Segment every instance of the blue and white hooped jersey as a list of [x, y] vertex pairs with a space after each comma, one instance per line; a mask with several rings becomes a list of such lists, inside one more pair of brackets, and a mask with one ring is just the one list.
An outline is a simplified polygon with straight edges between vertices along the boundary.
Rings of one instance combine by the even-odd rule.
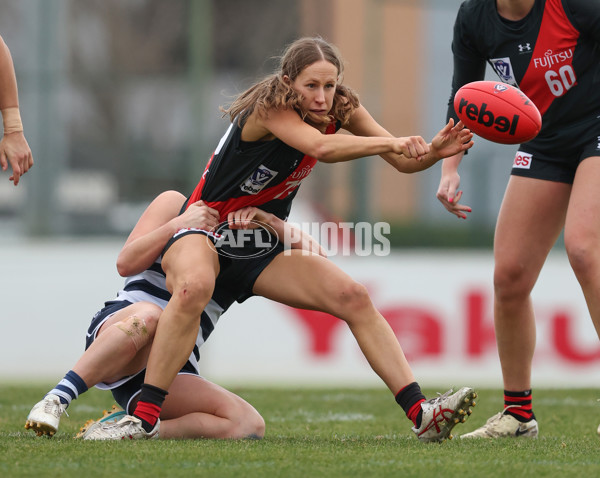
[[[127, 278], [123, 289], [118, 292], [116, 301], [127, 301], [132, 303], [145, 302], [149, 302], [155, 304], [164, 310], [171, 296], [166, 286], [166, 276], [161, 266], [161, 260], [159, 257], [156, 262], [149, 268], [141, 273]], [[201, 315], [200, 328], [194, 348], [189, 358], [190, 362], [198, 373], [199, 369], [198, 364], [200, 357], [199, 349], [209, 337], [217, 323], [220, 317], [230, 305], [222, 306], [214, 300], [214, 295], [205, 308]]]

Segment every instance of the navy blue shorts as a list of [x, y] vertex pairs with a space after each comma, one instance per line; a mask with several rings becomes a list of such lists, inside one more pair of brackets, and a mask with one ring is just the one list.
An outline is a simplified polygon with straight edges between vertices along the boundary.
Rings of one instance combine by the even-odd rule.
[[[115, 382], [116, 386], [112, 389], [110, 384], [99, 384], [98, 388], [105, 390], [110, 389], [115, 400], [124, 410], [128, 410], [128, 407], [134, 398], [141, 390], [141, 386], [144, 382], [145, 374], [145, 368], [138, 373], [129, 377], [125, 377], [121, 380]], [[97, 336], [97, 332], [101, 325], [113, 314], [132, 304], [131, 302], [124, 300], [116, 300], [106, 302], [104, 307], [94, 315], [90, 326], [86, 335], [86, 351], [93, 342]], [[192, 363], [188, 360], [179, 372], [179, 374], [184, 373], [199, 376], [198, 372]]]

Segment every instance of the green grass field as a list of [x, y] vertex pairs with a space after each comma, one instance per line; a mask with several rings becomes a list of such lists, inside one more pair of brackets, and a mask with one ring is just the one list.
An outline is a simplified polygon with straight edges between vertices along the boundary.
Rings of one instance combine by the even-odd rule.
[[[167, 441], [83, 442], [71, 438], [88, 418], [96, 418], [113, 403], [111, 394], [93, 389], [71, 405], [58, 433], [51, 439], [36, 436], [22, 427], [29, 411], [53, 383], [39, 385], [0, 385], [0, 471], [2, 478], [30, 476], [74, 476], [88, 478], [99, 476], [150, 477], [349, 477], [450, 477], [454, 476], [535, 477], [596, 476], [600, 475], [600, 440], [596, 433], [600, 418], [600, 391], [589, 389], [567, 390], [534, 390], [534, 405], [541, 432], [538, 440], [462, 441], [456, 438], [441, 444], [421, 444], [410, 431], [410, 423], [385, 389], [233, 389], [262, 412], [267, 424], [266, 437], [259, 441]], [[502, 408], [501, 390], [479, 390], [479, 398], [473, 414], [466, 423], [455, 428], [455, 435], [472, 430]], [[426, 390], [429, 398], [434, 394], [434, 390]]]

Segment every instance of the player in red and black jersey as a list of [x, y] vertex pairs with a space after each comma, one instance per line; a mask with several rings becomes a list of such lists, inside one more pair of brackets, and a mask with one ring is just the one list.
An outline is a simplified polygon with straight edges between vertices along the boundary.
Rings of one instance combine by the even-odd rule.
[[[494, 287], [495, 293], [495, 328], [504, 381], [505, 409], [484, 426], [466, 437], [537, 436], [538, 426], [533, 412], [531, 394], [531, 369], [536, 333], [530, 294], [548, 254], [563, 228], [566, 249], [572, 267], [583, 290], [594, 325], [600, 334], [600, 199], [597, 192], [600, 175], [600, 0], [469, 0], [462, 3], [456, 19], [452, 47], [455, 62], [451, 96], [465, 83], [483, 79], [486, 65], [490, 65], [503, 81], [519, 88], [536, 104], [542, 114], [542, 128], [537, 138], [519, 146], [497, 222], [494, 245], [495, 259]], [[471, 208], [460, 203], [458, 166], [463, 153], [443, 161], [441, 180], [437, 196], [448, 211], [464, 219]], [[450, 101], [448, 117], [457, 117]]]
[[[320, 38], [303, 38], [290, 45], [282, 57], [280, 70], [243, 92], [226, 111], [233, 123], [219, 144], [189, 202], [202, 200], [240, 233], [254, 217], [256, 206], [281, 218], [286, 218], [293, 198], [301, 182], [318, 162], [341, 162], [372, 155], [380, 155], [402, 173], [427, 169], [441, 158], [469, 148], [472, 144], [470, 131], [450, 121], [428, 145], [420, 136], [395, 138], [372, 118], [352, 90], [341, 84], [342, 60], [334, 47]], [[267, 254], [255, 256], [251, 245], [234, 241], [237, 255], [217, 253], [221, 240], [214, 234], [215, 244], [207, 239], [208, 231], [185, 230], [175, 236], [163, 256], [162, 264], [172, 297], [161, 316], [148, 361], [146, 378], [134, 416], [117, 429], [106, 430], [105, 439], [128, 437], [144, 438], [159, 430], [158, 415], [168, 387], [192, 349], [199, 325], [198, 317], [211, 296], [216, 279], [225, 273], [232, 278], [231, 289], [237, 288], [235, 300], [240, 302], [254, 293], [291, 306], [327, 312], [347, 322], [368, 362], [389, 388], [414, 424], [414, 432], [423, 441], [440, 441], [448, 437], [455, 422], [459, 422], [475, 395], [472, 389], [466, 387], [453, 394], [449, 393], [431, 401], [426, 401], [390, 326], [372, 304], [365, 287], [355, 282], [325, 257], [285, 251], [280, 243]], [[340, 128], [347, 130], [351, 135], [333, 134]]]

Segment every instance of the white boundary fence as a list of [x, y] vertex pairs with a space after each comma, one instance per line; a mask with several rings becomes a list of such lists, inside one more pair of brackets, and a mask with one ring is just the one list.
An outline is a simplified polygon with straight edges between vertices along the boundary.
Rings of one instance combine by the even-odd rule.
[[[332, 258], [348, 273], [369, 288], [373, 301], [394, 328], [420, 382], [427, 386], [450, 385], [501, 386], [500, 370], [496, 353], [492, 321], [492, 257], [490, 252], [459, 253], [454, 251], [403, 251], [384, 257], [362, 257]], [[113, 298], [124, 281], [118, 277], [114, 263], [122, 242], [73, 240], [58, 242], [2, 243], [0, 285], [0, 380], [58, 380], [72, 366], [83, 350], [85, 332], [92, 316], [106, 301]], [[253, 298], [241, 305], [237, 304], [224, 316], [201, 353], [202, 372], [207, 378], [223, 384], [372, 386], [381, 384], [364, 359], [346, 325], [341, 321], [312, 312], [299, 311], [259, 298]], [[534, 306], [537, 314], [538, 340], [534, 369], [534, 387], [593, 386], [600, 380], [600, 347], [580, 290], [563, 254], [557, 252], [549, 258], [534, 292]]]

